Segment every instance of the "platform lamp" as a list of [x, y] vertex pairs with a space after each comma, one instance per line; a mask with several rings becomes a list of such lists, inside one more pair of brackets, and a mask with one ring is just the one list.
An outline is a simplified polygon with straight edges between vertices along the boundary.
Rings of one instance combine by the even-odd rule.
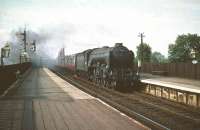
[[198, 60], [196, 58], [196, 53], [194, 49], [191, 50], [192, 64], [194, 64], [195, 74], [195, 79], [197, 79], [197, 66]]
[[36, 51], [36, 40], [33, 40], [33, 43], [31, 43], [31, 46], [30, 50], [34, 52]]
[[192, 62], [193, 64], [197, 64], [198, 62], [196, 58], [196, 53], [194, 49], [191, 50]]
[[1, 66], [4, 66], [3, 59], [4, 58], [8, 58], [10, 56], [10, 52], [11, 48], [9, 43], [7, 42], [3, 48], [1, 48]]

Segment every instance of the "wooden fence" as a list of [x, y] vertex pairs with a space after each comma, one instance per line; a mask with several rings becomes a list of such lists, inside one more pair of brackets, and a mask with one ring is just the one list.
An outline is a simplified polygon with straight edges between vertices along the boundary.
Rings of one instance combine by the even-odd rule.
[[144, 63], [143, 62], [141, 71], [144, 73], [152, 73], [156, 71], [162, 71], [166, 72], [166, 75], [169, 76], [185, 78], [196, 79], [200, 79], [200, 63], [196, 64], [188, 63], [170, 63], [160, 64], [148, 63]]
[[31, 67], [31, 63], [23, 63], [21, 64], [7, 65], [2, 67], [1, 65], [0, 68], [0, 94], [2, 94], [2, 92], [6, 90], [10, 85], [16, 81], [16, 73], [18, 69], [22, 75], [27, 69]]

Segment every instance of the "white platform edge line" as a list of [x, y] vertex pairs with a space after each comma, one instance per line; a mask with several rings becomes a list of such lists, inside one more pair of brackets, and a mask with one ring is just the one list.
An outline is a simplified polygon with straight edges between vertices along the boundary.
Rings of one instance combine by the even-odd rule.
[[197, 93], [199, 94], [200, 93], [200, 89], [189, 88], [187, 88], [191, 86], [188, 85], [182, 85], [186, 87], [179, 86], [178, 84], [174, 85], [176, 84], [170, 84], [169, 82], [165, 82], [161, 81], [163, 82], [159, 81], [147, 80], [141, 80], [141, 82], [149, 84], [157, 85], [160, 86], [167, 87], [175, 89], [177, 89], [190, 92]]
[[[136, 124], [148, 130], [152, 130], [151, 129], [139, 122], [125, 114], [126, 113], [121, 112], [115, 108], [106, 103], [100, 99], [93, 96], [83, 91], [76, 87], [78, 89], [83, 92], [92, 97], [94, 98], [92, 99], [95, 99], [104, 105], [119, 113], [121, 115], [125, 117]], [[69, 83], [66, 81], [64, 79], [64, 83], [65, 82], [69, 84], [71, 83]], [[48, 69], [51, 73], [52, 71], [47, 68], [45, 69]], [[75, 86], [71, 84], [72, 86], [74, 86], [75, 88]]]

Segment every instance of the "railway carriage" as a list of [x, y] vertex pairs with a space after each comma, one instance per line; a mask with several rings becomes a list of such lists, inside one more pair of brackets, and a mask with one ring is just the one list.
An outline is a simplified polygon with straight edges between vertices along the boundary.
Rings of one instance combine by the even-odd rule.
[[75, 71], [75, 55], [69, 55], [65, 56], [65, 62], [64, 60], [65, 65], [64, 65], [67, 69], [71, 71]]

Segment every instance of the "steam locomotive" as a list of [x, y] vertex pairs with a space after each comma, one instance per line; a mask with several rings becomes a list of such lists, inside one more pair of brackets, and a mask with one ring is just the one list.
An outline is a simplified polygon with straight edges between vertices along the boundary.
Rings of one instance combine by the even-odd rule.
[[115, 89], [126, 86], [132, 86], [138, 83], [139, 82], [139, 78], [134, 67], [134, 53], [127, 48], [121, 43], [116, 43], [114, 47], [107, 47], [107, 46], [100, 48], [89, 49], [77, 54], [64, 56], [64, 61], [63, 65], [68, 69], [75, 72], [77, 75], [85, 77], [89, 80], [96, 83], [97, 84]]

